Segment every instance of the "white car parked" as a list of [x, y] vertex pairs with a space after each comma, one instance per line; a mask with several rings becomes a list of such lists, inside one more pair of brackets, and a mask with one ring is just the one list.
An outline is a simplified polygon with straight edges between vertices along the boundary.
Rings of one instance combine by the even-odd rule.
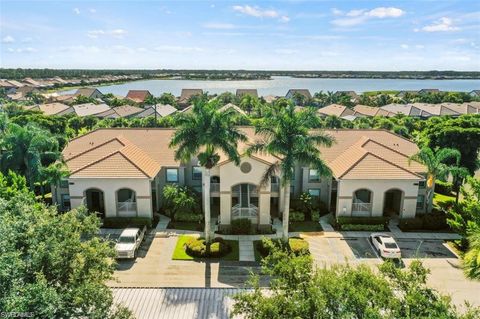
[[137, 251], [141, 244], [143, 240], [146, 231], [146, 227], [143, 227], [143, 229], [137, 228], [127, 228], [123, 230], [116, 244], [117, 258], [121, 258], [130, 259], [136, 258]]
[[385, 258], [394, 259], [401, 259], [401, 252], [399, 247], [393, 237], [387, 234], [381, 233], [372, 233], [370, 236], [370, 240], [373, 245], [381, 257]]

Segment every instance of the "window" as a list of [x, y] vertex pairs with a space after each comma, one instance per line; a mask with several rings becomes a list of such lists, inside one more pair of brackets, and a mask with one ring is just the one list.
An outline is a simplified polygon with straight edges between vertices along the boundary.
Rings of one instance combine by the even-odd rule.
[[61, 197], [61, 204], [63, 209], [66, 210], [70, 210], [71, 208], [70, 198], [69, 194], [62, 194]]
[[198, 193], [201, 194], [202, 194], [202, 186], [193, 186], [193, 190]]
[[319, 173], [317, 169], [309, 169], [309, 182], [320, 182], [320, 177]]
[[178, 169], [176, 168], [167, 168], [166, 171], [166, 181], [170, 183], [175, 183], [179, 181], [178, 174]]
[[201, 180], [202, 178], [202, 171], [201, 167], [197, 166], [193, 166], [195, 167], [192, 167], [192, 180]]
[[419, 181], [419, 189], [425, 189], [426, 183], [425, 181]]
[[416, 204], [417, 209], [423, 209], [424, 207], [425, 196], [423, 195], [418, 195], [417, 200], [417, 206]]
[[68, 179], [64, 179], [60, 180], [60, 187], [63, 188], [68, 188], [69, 186], [69, 184]]
[[290, 194], [293, 195], [294, 195], [294, 191], [295, 187], [294, 186], [290, 186]]
[[321, 193], [320, 189], [316, 188], [312, 189], [308, 189], [308, 193], [311, 194], [309, 195], [315, 198], [319, 198], [320, 197], [320, 193]]

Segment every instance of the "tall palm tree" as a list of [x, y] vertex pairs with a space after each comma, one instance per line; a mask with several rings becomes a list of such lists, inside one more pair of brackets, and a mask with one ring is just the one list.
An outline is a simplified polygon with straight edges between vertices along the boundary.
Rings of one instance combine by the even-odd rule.
[[205, 219], [205, 241], [210, 244], [210, 170], [219, 163], [220, 157], [219, 152], [222, 152], [237, 165], [240, 163], [240, 156], [237, 149], [238, 142], [247, 140], [246, 136], [234, 126], [236, 116], [236, 112], [232, 109], [228, 109], [223, 112], [218, 111], [218, 101], [214, 100], [208, 103], [201, 99], [194, 105], [192, 113], [184, 114], [178, 118], [178, 129], [174, 134], [170, 142], [170, 147], [175, 149], [175, 159], [186, 162], [190, 161], [193, 157], [197, 157], [202, 168], [202, 178], [203, 196]]
[[290, 203], [290, 182], [294, 175], [295, 164], [300, 163], [304, 165], [309, 165], [312, 169], [317, 169], [321, 176], [330, 175], [331, 172], [321, 157], [318, 146], [331, 146], [334, 142], [333, 138], [325, 134], [321, 130], [312, 131], [310, 130], [318, 126], [318, 118], [312, 109], [296, 112], [292, 102], [287, 107], [278, 109], [273, 108], [256, 127], [256, 134], [261, 138], [248, 148], [248, 154], [262, 152], [278, 157], [277, 161], [267, 168], [261, 180], [261, 185], [264, 185], [270, 181], [271, 177], [280, 175], [282, 185], [285, 189], [283, 219], [283, 240], [288, 241], [288, 235], [289, 213]]
[[69, 172], [67, 168], [64, 163], [59, 161], [51, 164], [47, 167], [43, 167], [40, 172], [41, 176], [41, 180], [39, 183], [41, 190], [42, 198], [45, 199], [45, 186], [49, 185], [51, 187], [59, 184], [61, 180], [69, 175]]
[[450, 148], [443, 148], [436, 150], [434, 150], [427, 146], [424, 146], [420, 151], [409, 158], [409, 163], [413, 160], [425, 165], [427, 169], [427, 174], [426, 193], [428, 206], [430, 210], [434, 189], [435, 182], [437, 178], [444, 178], [447, 176], [454, 165], [448, 164], [454, 161], [458, 167], [461, 155], [458, 150]]
[[258, 99], [255, 97], [249, 94], [245, 94], [241, 99], [239, 106], [244, 110], [250, 115], [252, 111], [256, 106], [258, 103]]

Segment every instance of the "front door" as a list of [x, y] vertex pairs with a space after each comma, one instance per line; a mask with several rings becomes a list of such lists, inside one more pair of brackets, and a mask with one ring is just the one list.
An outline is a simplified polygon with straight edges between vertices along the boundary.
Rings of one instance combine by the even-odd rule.
[[102, 198], [102, 193], [98, 191], [92, 191], [91, 194], [91, 210], [99, 213], [99, 217], [102, 218], [104, 218], [104, 210]]

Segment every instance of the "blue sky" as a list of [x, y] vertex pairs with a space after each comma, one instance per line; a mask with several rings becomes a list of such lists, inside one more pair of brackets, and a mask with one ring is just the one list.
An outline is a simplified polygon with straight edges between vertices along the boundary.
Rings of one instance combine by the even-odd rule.
[[281, 1], [44, 1], [0, 0], [0, 66], [5, 67], [99, 68], [143, 68], [309, 70], [480, 70], [480, 1], [303, 1], [297, 0]]

